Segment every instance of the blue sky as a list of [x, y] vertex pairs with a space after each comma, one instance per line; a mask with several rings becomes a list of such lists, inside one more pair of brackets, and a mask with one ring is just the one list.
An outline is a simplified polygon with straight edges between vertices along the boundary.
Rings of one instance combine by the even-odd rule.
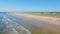
[[54, 11], [52, 12], [58, 11], [59, 13], [60, 9], [60, 0], [0, 0], [0, 11], [21, 11], [19, 12], [24, 11], [28, 11], [26, 12], [31, 11], [36, 11], [34, 12], [39, 11], [46, 11], [44, 12]]

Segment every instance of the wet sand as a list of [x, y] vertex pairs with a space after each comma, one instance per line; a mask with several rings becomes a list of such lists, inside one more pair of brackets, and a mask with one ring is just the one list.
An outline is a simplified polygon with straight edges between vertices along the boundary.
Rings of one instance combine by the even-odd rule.
[[[11, 31], [13, 31], [11, 34], [14, 33], [14, 31], [15, 31], [15, 33], [17, 34], [17, 30], [19, 31], [22, 30], [24, 32], [26, 31], [26, 34], [27, 32], [31, 32], [32, 34], [60, 34], [60, 26], [58, 24], [50, 23], [45, 21], [42, 21], [42, 19], [39, 20], [36, 18], [36, 19], [29, 15], [29, 16], [27, 16], [26, 15], [24, 16], [24, 15], [18, 15], [18, 14], [16, 15], [16, 14], [8, 14], [4, 16], [3, 14], [2, 20], [4, 24], [7, 24], [7, 23], [12, 24], [14, 26], [14, 28], [13, 27]], [[26, 29], [27, 29], [27, 30], [25, 30], [23, 28], [20, 27], [20, 29], [19, 26], [17, 26], [18, 24], [20, 25]], [[19, 29], [15, 30], [16, 28], [19, 28]], [[6, 33], [8, 33], [5, 31]], [[10, 27], [11, 28], [11, 27]], [[7, 30], [7, 29], [6, 29]], [[9, 30], [9, 29], [8, 29]], [[28, 31], [27, 31], [28, 30]], [[9, 33], [8, 34], [9, 34]]]
[[[27, 15], [27, 14], [16, 14], [17, 16], [22, 16], [23, 17], [23, 19], [21, 18], [25, 24], [21, 24], [30, 30], [33, 34], [37, 34], [38, 33], [38, 34], [60, 34], [60, 24], [59, 24], [59, 21], [57, 22], [57, 25], [56, 22], [57, 20], [56, 21], [54, 20], [54, 21], [52, 21], [50, 20], [50, 21], [47, 20], [47, 21], [44, 19], [44, 20], [42, 19], [43, 17], [42, 18], [39, 17], [39, 18], [38, 17], [36, 18], [36, 16], [33, 16], [33, 15]], [[43, 21], [42, 20], [43, 20]], [[45, 20], [45, 21], [44, 20]], [[51, 22], [50, 21], [51, 21]], [[53, 22], [53, 23], [52, 23]], [[26, 26], [25, 26], [26, 25]]]

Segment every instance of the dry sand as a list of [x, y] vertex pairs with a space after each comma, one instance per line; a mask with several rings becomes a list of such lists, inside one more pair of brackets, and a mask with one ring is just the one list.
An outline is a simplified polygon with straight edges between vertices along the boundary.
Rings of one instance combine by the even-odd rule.
[[16, 15], [25, 17], [38, 20], [40, 21], [44, 21], [45, 22], [54, 24], [59, 25], [60, 25], [60, 18], [52, 17], [43, 16], [39, 16], [27, 14], [23, 14], [13, 13]]

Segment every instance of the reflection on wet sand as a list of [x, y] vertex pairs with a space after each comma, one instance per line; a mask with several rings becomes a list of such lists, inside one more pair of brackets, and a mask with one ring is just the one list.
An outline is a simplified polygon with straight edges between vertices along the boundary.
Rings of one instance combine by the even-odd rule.
[[1, 15], [0, 13], [1, 17], [0, 15], [0, 20], [1, 26], [0, 24], [1, 28], [0, 26], [0, 31], [3, 31], [0, 33], [5, 34], [60, 34], [60, 26], [58, 26], [54, 24], [47, 23], [45, 22], [32, 19], [21, 16], [19, 16], [11, 14], [8, 14], [4, 15], [6, 14]]

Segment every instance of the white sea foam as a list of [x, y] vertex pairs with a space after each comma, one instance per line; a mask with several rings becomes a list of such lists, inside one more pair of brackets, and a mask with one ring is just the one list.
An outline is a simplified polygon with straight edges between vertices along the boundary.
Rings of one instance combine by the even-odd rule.
[[3, 31], [4, 34], [31, 34], [31, 32], [27, 29], [21, 26], [14, 27], [14, 25], [10, 25], [12, 24], [8, 25], [7, 26]]
[[[13, 21], [9, 18], [5, 16], [3, 16], [2, 22], [7, 25], [5, 27], [3, 30], [2, 34], [31, 34], [31, 32], [27, 29], [19, 24]], [[14, 17], [14, 19], [15, 19], [15, 18]]]

